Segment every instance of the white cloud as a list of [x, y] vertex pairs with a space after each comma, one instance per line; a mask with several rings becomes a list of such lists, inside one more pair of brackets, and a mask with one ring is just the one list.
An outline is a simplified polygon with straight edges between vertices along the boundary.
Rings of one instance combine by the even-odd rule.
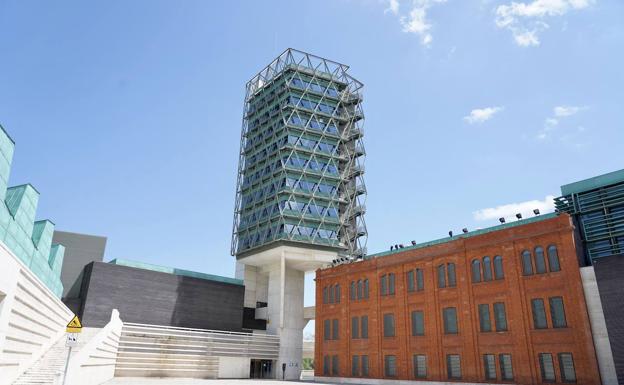
[[[415, 34], [420, 37], [421, 44], [428, 47], [433, 42], [433, 36], [431, 32], [432, 25], [428, 19], [428, 12], [431, 7], [437, 4], [445, 3], [448, 0], [418, 0], [404, 1], [402, 5], [400, 0], [386, 0], [388, 6], [383, 13], [391, 13], [397, 16], [402, 27], [402, 32]], [[402, 9], [408, 9], [404, 13], [401, 12]]]
[[566, 117], [571, 116], [577, 113], [586, 109], [587, 109], [587, 106], [556, 106], [553, 110], [554, 116], [557, 117]]
[[390, 12], [395, 15], [398, 15], [399, 11], [399, 1], [397, 0], [388, 0], [388, 8], [383, 12], [385, 13]]
[[524, 47], [540, 45], [539, 34], [550, 26], [543, 20], [549, 17], [563, 16], [570, 11], [586, 9], [596, 1], [594, 0], [534, 0], [527, 2], [519, 2], [513, 1], [508, 4], [499, 5], [495, 10], [496, 17], [495, 22], [498, 27], [506, 29], [512, 32], [516, 44]]
[[542, 129], [538, 133], [536, 137], [540, 140], [550, 139], [552, 133], [557, 129], [562, 119], [567, 118], [587, 109], [587, 106], [561, 106], [557, 106], [553, 108], [552, 116], [546, 118], [543, 125]]
[[503, 110], [503, 107], [488, 107], [484, 108], [478, 109], [473, 109], [467, 117], [466, 115], [463, 119], [469, 124], [482, 123], [490, 119], [497, 113]]
[[520, 212], [524, 218], [530, 217], [534, 215], [533, 210], [538, 208], [542, 214], [554, 211], [553, 195], [548, 195], [542, 200], [533, 200], [522, 202], [507, 204], [494, 207], [481, 209], [473, 212], [473, 216], [476, 221], [484, 221], [497, 219], [502, 217], [508, 220], [516, 220], [515, 215]]

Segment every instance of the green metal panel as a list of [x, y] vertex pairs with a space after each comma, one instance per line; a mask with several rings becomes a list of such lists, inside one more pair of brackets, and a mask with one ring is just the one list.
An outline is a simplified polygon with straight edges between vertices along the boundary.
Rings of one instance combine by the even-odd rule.
[[120, 258], [109, 261], [108, 263], [113, 264], [141, 269], [154, 271], [177, 275], [202, 279], [233, 284], [240, 285], [244, 284], [243, 280], [209, 274], [163, 266], [146, 263], [124, 259], [118, 259]]
[[232, 255], [238, 255], [277, 241], [289, 241], [333, 247], [340, 252], [356, 256], [365, 254], [366, 228], [363, 216], [365, 209], [364, 202], [366, 190], [363, 181], [363, 157], [365, 153], [362, 141], [361, 83], [347, 73], [348, 66], [289, 48], [251, 80], [247, 84], [243, 122], [232, 245]]
[[427, 247], [446, 243], [460, 239], [464, 239], [497, 231], [512, 228], [518, 226], [541, 221], [554, 218], [559, 214], [556, 213], [549, 213], [521, 220], [515, 222], [511, 222], [483, 229], [481, 229], [448, 237], [438, 239], [395, 250], [382, 252], [370, 255], [369, 255], [364, 259], [369, 259], [383, 257], [408, 250], [419, 249]]
[[624, 169], [601, 175], [561, 186], [561, 195], [568, 195], [585, 192], [614, 184], [624, 183]]
[[0, 125], [0, 198], [4, 204], [0, 205], [0, 239], [50, 290], [56, 295], [60, 297], [63, 290], [60, 276], [64, 252], [64, 248], [59, 245], [51, 246], [54, 224], [48, 220], [39, 221], [35, 222], [39, 193], [32, 185], [28, 184], [10, 187], [7, 186], [14, 149], [14, 142]]

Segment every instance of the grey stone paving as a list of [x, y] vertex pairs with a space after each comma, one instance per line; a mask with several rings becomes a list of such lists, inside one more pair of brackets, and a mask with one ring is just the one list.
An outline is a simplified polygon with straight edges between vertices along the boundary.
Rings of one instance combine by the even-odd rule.
[[[268, 380], [244, 379], [236, 379], [232, 380], [218, 379], [211, 380], [193, 379], [160, 378], [131, 378], [116, 378], [103, 384], [106, 385], [170, 385], [247, 385], [257, 383], [263, 385], [274, 385], [297, 384], [312, 384], [311, 382], [303, 381], [290, 381]], [[314, 384], [321, 385], [327, 385], [330, 383], [316, 383], [312, 382]]]

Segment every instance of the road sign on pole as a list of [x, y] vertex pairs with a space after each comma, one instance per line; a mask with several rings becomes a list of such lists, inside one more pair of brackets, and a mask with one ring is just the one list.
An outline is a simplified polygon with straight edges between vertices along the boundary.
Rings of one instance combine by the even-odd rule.
[[76, 347], [78, 340], [78, 335], [82, 330], [82, 326], [79, 318], [75, 315], [72, 320], [68, 323], [66, 328], [67, 334], [66, 345], [68, 348], [68, 352], [63, 376], [63, 380], [62, 384], [65, 385], [69, 363], [71, 355], [72, 347]]
[[82, 329], [82, 326], [80, 321], [78, 317], [74, 316], [72, 320], [67, 324], [66, 331], [69, 333], [80, 333]]

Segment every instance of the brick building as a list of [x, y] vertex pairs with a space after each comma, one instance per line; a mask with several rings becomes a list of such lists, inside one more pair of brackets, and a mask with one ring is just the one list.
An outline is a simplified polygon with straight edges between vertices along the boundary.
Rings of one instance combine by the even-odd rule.
[[366, 377], [379, 379], [538, 384], [545, 382], [574, 382], [586, 385], [601, 384], [577, 256], [577, 247], [571, 218], [566, 214], [549, 214], [444, 239], [369, 256], [364, 261], [318, 270], [316, 274], [316, 326], [315, 375], [319, 377]]

